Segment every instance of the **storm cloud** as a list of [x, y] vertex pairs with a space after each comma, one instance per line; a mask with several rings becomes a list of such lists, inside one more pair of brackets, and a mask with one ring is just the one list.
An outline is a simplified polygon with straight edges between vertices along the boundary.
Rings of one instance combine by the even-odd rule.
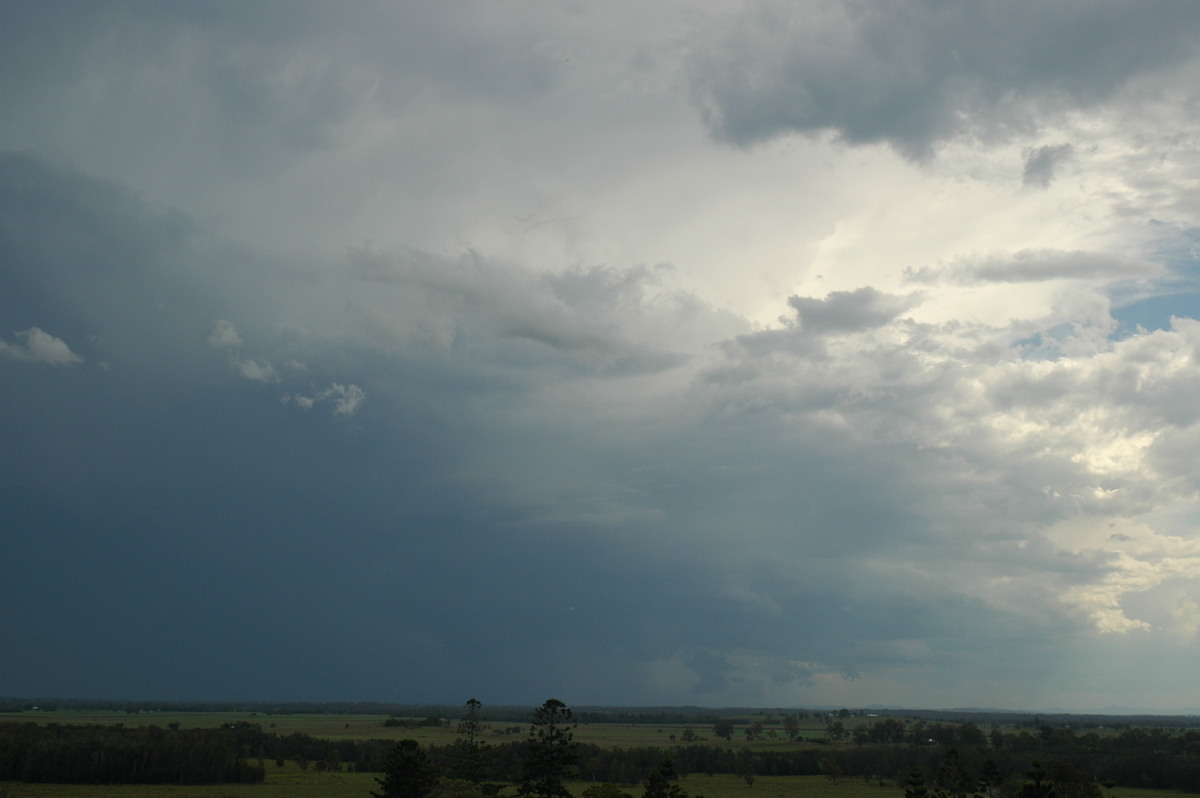
[[0, 681], [12, 695], [523, 702], [734, 705], [875, 704], [1171, 709], [1200, 706], [1190, 668], [1200, 630], [1200, 553], [1192, 519], [1200, 339], [1195, 287], [1197, 17], [1190, 4], [841, 4], [436, 6], [280, 4], [14, 2], [0, 10], [0, 84], [8, 110], [0, 124], [0, 540], [8, 566], [0, 590]]

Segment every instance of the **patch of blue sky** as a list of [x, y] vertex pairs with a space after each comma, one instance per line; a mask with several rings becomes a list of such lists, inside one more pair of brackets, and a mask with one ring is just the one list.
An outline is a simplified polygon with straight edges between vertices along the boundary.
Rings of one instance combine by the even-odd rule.
[[1014, 341], [1013, 346], [1020, 353], [1022, 360], [1059, 360], [1062, 356], [1062, 342], [1077, 332], [1077, 328], [1075, 324], [1064, 323]]
[[1111, 338], [1121, 339], [1136, 333], [1139, 329], [1152, 330], [1170, 329], [1172, 317], [1200, 318], [1200, 228], [1189, 228], [1157, 240], [1155, 246], [1147, 252], [1148, 259], [1164, 264], [1168, 269], [1167, 273], [1148, 284], [1119, 284], [1112, 292], [1112, 316], [1118, 322]]

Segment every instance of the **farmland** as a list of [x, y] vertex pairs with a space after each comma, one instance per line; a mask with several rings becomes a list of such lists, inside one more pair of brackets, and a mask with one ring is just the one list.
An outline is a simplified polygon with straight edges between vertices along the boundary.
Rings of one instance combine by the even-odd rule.
[[[269, 714], [255, 711], [187, 712], [166, 710], [131, 714], [126, 711], [69, 709], [65, 710], [29, 710], [21, 712], [0, 712], [0, 721], [33, 722], [41, 724], [152, 725], [169, 728], [176, 724], [183, 728], [219, 728], [234, 723], [252, 723], [278, 735], [298, 733], [334, 740], [398, 739], [411, 738], [425, 745], [448, 745], [458, 737], [452, 722], [435, 725], [423, 725], [420, 718], [405, 718], [413, 725], [385, 726], [386, 714], [327, 713]], [[615, 747], [668, 746], [678, 743], [690, 726], [699, 737], [698, 742], [719, 743], [712, 735], [711, 724], [687, 723], [581, 723], [575, 728], [575, 740], [580, 743]], [[528, 720], [489, 722], [484, 739], [497, 743], [522, 739], [528, 728]], [[826, 720], [809, 717], [800, 729], [804, 741], [823, 740], [826, 735]], [[778, 734], [775, 740], [737, 741], [758, 748], [794, 749], [797, 745]], [[758, 717], [746, 715], [733, 718], [748, 722]]]
[[[610, 783], [636, 798], [648, 773], [669, 756], [681, 775], [677, 783], [691, 798], [903, 798], [905, 779], [915, 768], [931, 779], [961, 749], [963, 772], [980, 773], [985, 760], [1000, 763], [995, 796], [1015, 797], [1033, 762], [1043, 758], [1056, 765], [1062, 798], [1163, 798], [1200, 785], [1200, 736], [1193, 719], [1157, 719], [1157, 725], [1112, 718], [1045, 718], [1002, 715], [989, 718], [941, 713], [857, 713], [802, 712], [700, 711], [635, 715], [611, 712], [619, 721], [605, 721], [605, 713], [581, 711], [582, 721], [572, 726], [577, 778], [566, 785], [576, 798], [598, 783]], [[57, 708], [31, 708], [0, 713], [0, 763], [24, 729], [44, 729], [42, 747], [62, 745], [73, 729], [94, 729], [119, 740], [165, 740], [190, 734], [225, 735], [260, 783], [82, 784], [0, 782], [0, 796], [94, 796], [98, 798], [140, 798], [144, 796], [260, 796], [366, 796], [375, 789], [385, 755], [399, 739], [416, 739], [445, 777], [454, 777], [462, 730], [452, 713], [401, 715], [392, 710], [375, 712], [265, 711], [261, 708], [188, 710], [166, 706], [145, 710], [69, 706]], [[511, 798], [520, 775], [530, 722], [518, 707], [510, 712], [496, 710], [477, 727], [486, 754], [488, 775], [503, 798]], [[443, 782], [431, 798], [479, 798], [480, 794], [464, 782]], [[974, 721], [987, 722], [987, 732]]]

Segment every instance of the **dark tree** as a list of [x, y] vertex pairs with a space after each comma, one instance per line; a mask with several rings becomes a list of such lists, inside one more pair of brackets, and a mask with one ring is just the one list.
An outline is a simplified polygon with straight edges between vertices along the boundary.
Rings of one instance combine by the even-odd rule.
[[487, 743], [481, 739], [484, 726], [478, 715], [483, 705], [476, 698], [471, 698], [464, 704], [464, 715], [457, 728], [457, 732], [462, 736], [455, 741], [453, 754], [455, 777], [475, 783], [481, 781], [484, 776], [484, 760], [488, 747]]
[[464, 705], [464, 715], [457, 729], [458, 733], [464, 735], [469, 742], [474, 743], [482, 730], [482, 723], [479, 718], [479, 713], [483, 705], [477, 698], [470, 698]]
[[738, 751], [735, 769], [737, 774], [744, 780], [748, 787], [753, 787], [755, 779], [755, 758], [751, 751], [747, 747], [743, 747]]
[[960, 725], [957, 731], [958, 743], [964, 748], [981, 748], [986, 747], [988, 743], [988, 739], [985, 733], [974, 723], [968, 722]]
[[687, 794], [675, 781], [678, 776], [670, 759], [665, 759], [660, 767], [652, 773], [646, 780], [644, 786], [643, 798], [687, 798]]
[[576, 761], [575, 745], [573, 738], [574, 721], [571, 711], [563, 702], [552, 698], [535, 710], [533, 722], [530, 729], [522, 783], [517, 791], [521, 795], [535, 795], [541, 798], [570, 798], [570, 794], [563, 782], [567, 779]]
[[1003, 781], [1003, 775], [996, 763], [993, 759], [989, 758], [984, 761], [982, 765], [978, 787], [979, 792], [987, 796], [987, 798], [993, 798], [995, 788]]
[[940, 794], [949, 798], [962, 798], [972, 793], [978, 782], [971, 778], [965, 767], [957, 750], [952, 748], [946, 754], [936, 776], [936, 781]]
[[1101, 791], [1094, 781], [1069, 763], [1061, 762], [1053, 762], [1050, 768], [1050, 778], [1056, 798], [1101, 798]]
[[426, 753], [414, 739], [403, 739], [395, 746], [385, 761], [383, 778], [377, 779], [382, 791], [378, 793], [372, 792], [374, 798], [424, 798], [431, 792], [437, 781], [437, 772]]
[[1054, 785], [1047, 780], [1047, 775], [1040, 761], [1034, 759], [1031, 763], [1031, 769], [1028, 774], [1030, 781], [1022, 785], [1018, 794], [1019, 798], [1055, 798]]
[[924, 778], [920, 770], [914, 767], [910, 771], [904, 788], [905, 798], [929, 798], [929, 791], [925, 784]]
[[731, 741], [734, 730], [733, 722], [726, 720], [721, 720], [714, 724], [713, 731], [715, 737]]

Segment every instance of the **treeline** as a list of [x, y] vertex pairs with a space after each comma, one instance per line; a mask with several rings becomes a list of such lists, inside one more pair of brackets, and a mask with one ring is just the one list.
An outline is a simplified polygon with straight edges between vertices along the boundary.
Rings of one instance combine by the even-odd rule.
[[41, 726], [31, 723], [0, 723], [0, 781], [48, 782], [86, 784], [173, 784], [192, 785], [263, 782], [265, 776], [264, 767], [247, 762], [243, 754], [246, 747], [244, 735], [233, 729], [199, 729], [177, 730], [147, 727], [51, 725]]
[[[461, 707], [441, 704], [410, 704], [375, 702], [274, 702], [142, 701], [84, 699], [37, 699], [0, 697], [0, 712], [10, 713], [37, 710], [124, 712], [130, 714], [151, 714], [160, 712], [230, 712], [266, 715], [325, 714], [385, 715], [395, 717], [456, 719]], [[576, 719], [583, 723], [622, 723], [645, 724], [682, 723], [710, 724], [722, 716], [753, 714], [761, 710], [749, 708], [710, 709], [697, 707], [584, 707], [575, 712]], [[479, 718], [485, 721], [527, 722], [530, 710], [526, 705], [498, 705], [481, 708]]]
[[[823, 775], [833, 779], [856, 778], [905, 784], [914, 769], [934, 780], [952, 750], [956, 768], [968, 774], [973, 783], [985, 777], [997, 787], [1009, 784], [1013, 794], [1043, 762], [1059, 787], [1059, 794], [1098, 795], [1100, 784], [1200, 792], [1200, 730], [1173, 735], [1160, 730], [1131, 729], [1104, 737], [1093, 732], [1077, 735], [1067, 728], [1045, 726], [1036, 733], [984, 733], [973, 725], [917, 724], [903, 736], [896, 736], [897, 721], [863, 728], [856, 744], [826, 744], [791, 750], [694, 744], [665, 747], [608, 748], [587, 744], [575, 745], [576, 763], [580, 780], [628, 785], [643, 782], [664, 759], [671, 759], [678, 773], [733, 774], [752, 779], [756, 776]], [[488, 747], [484, 752], [489, 779], [512, 781], [518, 777], [525, 754], [523, 742]], [[453, 746], [431, 747], [428, 753], [443, 775], [455, 777], [454, 762], [462, 757]], [[876, 729], [887, 729], [891, 739]]]
[[[375, 702], [262, 702], [188, 701], [138, 701], [83, 699], [34, 699], [0, 698], [0, 712], [11, 713], [37, 710], [50, 711], [83, 711], [124, 712], [130, 714], [169, 712], [243, 713], [268, 715], [327, 714], [386, 715], [420, 717], [450, 717], [458, 713], [458, 708], [444, 705], [425, 705]], [[528, 707], [498, 707], [491, 711], [498, 717], [528, 717]]]
[[[657, 752], [639, 748], [635, 758], [670, 756], [680, 773], [731, 773], [743, 775], [824, 775], [834, 778], [849, 777], [905, 783], [914, 768], [931, 778], [942, 769], [948, 753], [953, 750], [960, 766], [978, 780], [987, 769], [995, 769], [998, 783], [1023, 781], [1043, 761], [1065, 781], [1077, 773], [1087, 783], [1200, 792], [1200, 731], [1191, 730], [1173, 735], [1163, 730], [1129, 729], [1116, 734], [1074, 733], [1070, 728], [1044, 726], [1036, 732], [1003, 733], [995, 729], [988, 735], [971, 724], [915, 724], [907, 728], [900, 721], [888, 720], [856, 729], [851, 735], [857, 744], [826, 744], [798, 750], [782, 751], [758, 748], [721, 748], [701, 745], [679, 746]], [[589, 777], [585, 755], [581, 776]], [[607, 757], [617, 768], [620, 757]], [[616, 777], [621, 771], [609, 768], [609, 774]], [[603, 754], [596, 761], [607, 761]]]
[[[1122, 729], [1135, 728], [1183, 728], [1200, 727], [1200, 715], [1103, 715], [1017, 712], [979, 709], [925, 710], [854, 709], [823, 707], [801, 710], [793, 709], [679, 707], [608, 707], [584, 706], [574, 708], [575, 719], [582, 723], [687, 724], [707, 727], [720, 719], [766, 715], [764, 726], [778, 725], [786, 716], [839, 718], [898, 717], [951, 725], [975, 724], [1025, 727], [1035, 730], [1045, 725], [1058, 727]], [[0, 697], [0, 712], [10, 713], [34, 710], [108, 711], [135, 714], [161, 712], [238, 712], [268, 715], [310, 714], [358, 714], [421, 718], [434, 717], [446, 719], [457, 718], [461, 707], [442, 704], [414, 704], [375, 702], [260, 702], [202, 701], [136, 701], [120, 700]], [[529, 708], [521, 705], [499, 705], [480, 708], [481, 721], [528, 721]]]
[[[1057, 781], [1059, 797], [1096, 798], [1098, 784], [1200, 792], [1200, 730], [1169, 733], [1161, 729], [1127, 729], [1117, 733], [1078, 732], [1069, 727], [1044, 725], [1036, 730], [985, 732], [973, 724], [905, 723], [889, 717], [845, 730], [842, 738], [787, 751], [765, 746], [689, 744], [658, 747], [611, 748], [572, 742], [571, 761], [579, 780], [628, 786], [643, 782], [669, 758], [678, 773], [735, 774], [752, 781], [757, 776], [819, 775], [906, 784], [915, 770], [933, 782], [944, 769], [953, 751], [954, 767], [976, 782], [985, 776], [1003, 794], [1017, 795], [1022, 784], [1044, 763], [1049, 779]], [[301, 733], [283, 734], [264, 730], [259, 723], [236, 722], [219, 729], [169, 729], [0, 723], [0, 780], [90, 783], [166, 783], [195, 784], [262, 781], [265, 766], [291, 760], [313, 769], [383, 772], [395, 740], [331, 740]], [[526, 778], [531, 740], [487, 744], [479, 736], [478, 713], [458, 727], [466, 739], [424, 749], [440, 777], [513, 784]]]

